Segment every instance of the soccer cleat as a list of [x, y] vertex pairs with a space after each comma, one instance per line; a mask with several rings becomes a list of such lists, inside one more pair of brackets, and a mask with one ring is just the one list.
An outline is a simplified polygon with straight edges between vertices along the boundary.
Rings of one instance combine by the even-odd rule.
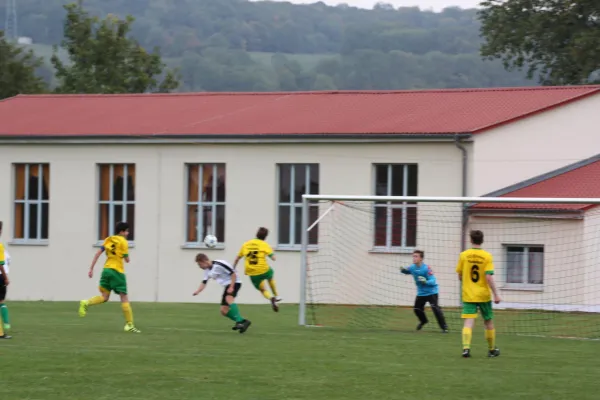
[[142, 332], [138, 329], [132, 324], [126, 324], [124, 328], [125, 332], [136, 333], [140, 333]]
[[282, 300], [282, 298], [278, 296], [276, 296], [275, 299], [276, 302], [281, 302]]
[[421, 330], [426, 323], [426, 322], [424, 323], [420, 323], [418, 324], [416, 329], [417, 331]]
[[236, 330], [240, 329], [241, 325], [241, 323], [236, 323], [232, 328], [232, 330], [236, 331]]
[[88, 301], [86, 300], [82, 300], [80, 301], [79, 312], [79, 316], [81, 317], [85, 317], [87, 313], [88, 305]]
[[0, 335], [0, 339], [12, 339], [12, 336], [10, 336], [6, 334], [5, 334], [1, 336]]
[[444, 328], [443, 330], [442, 328], [442, 333], [449, 333], [449, 332], [448, 328]]
[[251, 321], [247, 320], [243, 320], [239, 325], [239, 327], [238, 329], [240, 334], [244, 333], [250, 326], [251, 325]]
[[489, 349], [488, 356], [488, 357], [492, 358], [500, 356], [500, 351], [497, 347], [496, 349], [490, 350]]
[[470, 350], [471, 349], [463, 349], [462, 356], [464, 358], [469, 358], [471, 357]]
[[271, 297], [270, 301], [271, 301], [272, 308], [274, 312], [278, 312], [279, 310], [279, 305], [278, 307], [276, 299], [275, 297]]

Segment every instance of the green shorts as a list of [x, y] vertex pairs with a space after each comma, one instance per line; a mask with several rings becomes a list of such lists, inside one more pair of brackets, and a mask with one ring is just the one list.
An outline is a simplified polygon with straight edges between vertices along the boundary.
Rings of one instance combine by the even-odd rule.
[[118, 294], [127, 294], [127, 285], [126, 278], [125, 274], [119, 272], [113, 269], [109, 268], [104, 268], [100, 278], [99, 287], [109, 292], [113, 291]]
[[464, 318], [476, 318], [478, 310], [479, 309], [484, 320], [487, 321], [493, 319], [493, 314], [492, 301], [480, 303], [475, 303], [463, 302], [463, 309], [461, 317]]
[[265, 280], [269, 280], [273, 278], [274, 274], [273, 268], [269, 268], [269, 270], [263, 274], [252, 276], [250, 276], [251, 281], [253, 285], [256, 289], [259, 289], [260, 283]]

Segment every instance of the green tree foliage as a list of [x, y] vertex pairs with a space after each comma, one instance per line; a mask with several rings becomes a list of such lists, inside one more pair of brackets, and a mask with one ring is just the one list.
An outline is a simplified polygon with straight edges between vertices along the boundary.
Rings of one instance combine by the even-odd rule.
[[489, 0], [482, 3], [483, 8], [481, 12], [482, 26], [481, 31], [486, 41], [481, 48], [482, 55], [491, 58], [500, 58], [508, 70], [526, 68], [528, 77], [538, 76], [539, 82], [545, 85], [559, 85], [595, 83], [600, 82], [598, 75], [600, 68], [600, 0]]
[[83, 9], [81, 0], [77, 3], [72, 3], [64, 6], [67, 12], [64, 24], [64, 38], [60, 44], [69, 53], [69, 63], [62, 61], [57, 54], [57, 47], [51, 61], [56, 71], [56, 77], [59, 83], [55, 90], [59, 93], [123, 93], [168, 92], [176, 88], [180, 84], [172, 71], [163, 72], [165, 66], [157, 50], [150, 54], [133, 39], [128, 37], [134, 18], [128, 15], [123, 21], [112, 14], [102, 19], [90, 15]]
[[46, 92], [46, 85], [43, 79], [36, 75], [36, 70], [42, 66], [43, 60], [35, 56], [31, 50], [26, 51], [17, 45], [8, 41], [4, 36], [4, 32], [0, 29], [0, 99], [2, 99], [20, 94], [32, 94]]

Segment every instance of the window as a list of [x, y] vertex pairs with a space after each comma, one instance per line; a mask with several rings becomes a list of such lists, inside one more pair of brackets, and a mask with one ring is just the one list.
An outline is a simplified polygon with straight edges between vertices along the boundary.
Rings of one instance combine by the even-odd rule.
[[49, 164], [14, 164], [15, 177], [14, 212], [14, 230], [13, 235], [15, 241], [31, 242], [48, 240], [49, 222], [49, 189], [50, 181]]
[[130, 227], [128, 241], [134, 241], [135, 235], [135, 164], [99, 164], [99, 175], [98, 230], [98, 240], [101, 241], [107, 237], [116, 233], [114, 229], [117, 223], [121, 221], [127, 221]]
[[506, 246], [506, 283], [509, 285], [513, 284], [522, 285], [543, 285], [544, 263], [544, 250], [543, 246]]
[[186, 231], [186, 243], [202, 246], [204, 237], [208, 234], [214, 234], [217, 238], [219, 243], [225, 243], [225, 198], [226, 194], [225, 185], [225, 164], [206, 164], [186, 164], [187, 172]]
[[[412, 248], [416, 246], [417, 226], [417, 202], [391, 202], [376, 202], [374, 206], [374, 247], [388, 249], [395, 248]], [[418, 169], [416, 164], [375, 164], [375, 195], [382, 196], [417, 196]]]
[[[302, 216], [302, 194], [319, 194], [319, 164], [278, 164], [279, 185], [278, 204], [278, 246], [283, 247], [298, 248], [301, 244]], [[312, 202], [309, 206], [309, 225], [318, 218], [319, 207], [317, 202]], [[309, 232], [308, 245], [317, 245], [318, 241], [318, 224]]]

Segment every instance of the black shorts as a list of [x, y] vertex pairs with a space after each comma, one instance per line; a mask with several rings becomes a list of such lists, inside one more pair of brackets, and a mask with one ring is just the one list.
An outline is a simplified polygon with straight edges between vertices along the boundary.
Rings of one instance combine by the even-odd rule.
[[5, 284], [4, 278], [1, 274], [0, 277], [0, 301], [4, 301], [6, 297], [7, 290], [7, 286]]
[[234, 297], [234, 299], [237, 295], [240, 289], [242, 284], [240, 283], [235, 283], [234, 287], [233, 292], [232, 294], [228, 294], [227, 291], [229, 287], [229, 285], [224, 288], [224, 291], [222, 296], [221, 305], [226, 306], [230, 306], [228, 302], [227, 304], [226, 297], [230, 295]]

